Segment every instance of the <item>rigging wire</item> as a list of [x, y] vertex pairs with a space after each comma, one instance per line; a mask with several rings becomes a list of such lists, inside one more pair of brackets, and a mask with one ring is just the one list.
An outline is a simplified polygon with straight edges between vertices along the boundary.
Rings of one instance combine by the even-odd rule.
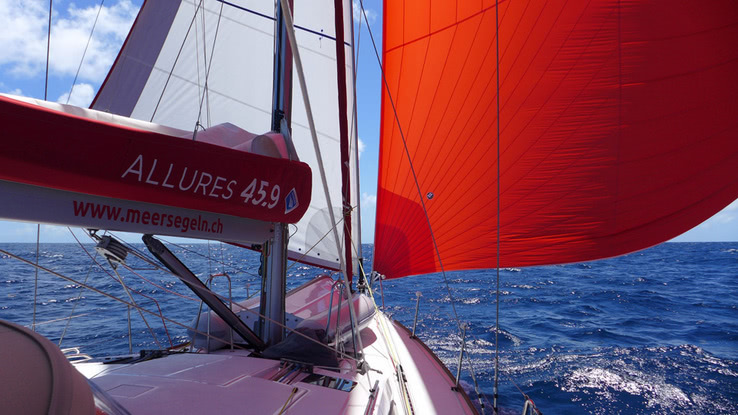
[[53, 0], [49, 0], [48, 26], [47, 38], [46, 59], [45, 82], [44, 97], [45, 102], [48, 96], [48, 87], [49, 69], [50, 47], [50, 38], [52, 19]]
[[[403, 144], [414, 181], [428, 226], [445, 285], [448, 293], [458, 330], [462, 331], [460, 319], [456, 310], [455, 302], [443, 264], [439, 249], [435, 238], [430, 220], [423, 198], [423, 196], [406, 141], [399, 119], [395, 105], [389, 89], [383, 66], [379, 56], [375, 41], [363, 5], [363, 0], [360, 1], [362, 12], [367, 23], [367, 28], [370, 35], [380, 69], [383, 83], [393, 110], [394, 115]], [[477, 385], [476, 378], [468, 351], [467, 357], [471, 370], [470, 372], [476, 386]]]
[[157, 346], [161, 349], [162, 347], [159, 341], [155, 335], [153, 330], [146, 319], [142, 311], [142, 307], [138, 306], [133, 297], [130, 290], [124, 282], [122, 277], [118, 272], [111, 259], [107, 259], [109, 264], [118, 278], [118, 280], [129, 298], [131, 302], [139, 313], [144, 323], [148, 329]]
[[[84, 288], [123, 304], [154, 316], [173, 324], [198, 334], [218, 340], [220, 339], [207, 333], [199, 331], [189, 325], [182, 323], [149, 310], [135, 305], [125, 300], [82, 282], [40, 265], [36, 265], [32, 262], [19, 256], [0, 248], [0, 253], [31, 266], [36, 267], [40, 270]], [[284, 329], [311, 342], [327, 349], [333, 351], [333, 348], [296, 330], [266, 316], [260, 314], [256, 311], [246, 308], [234, 302], [234, 306], [253, 314], [266, 319], [280, 326]], [[338, 351], [339, 357], [357, 362], [358, 364], [358, 359], [345, 353]], [[205, 290], [222, 299], [222, 297], [206, 288], [195, 287], [195, 289]], [[329, 368], [332, 369], [341, 369], [339, 368]]]
[[159, 317], [184, 328], [189, 329], [191, 328], [184, 324], [165, 317], [163, 315], [159, 315], [149, 310], [135, 305], [127, 301], [82, 282], [54, 271], [41, 265], [36, 265], [32, 262], [25, 259], [19, 256], [0, 248], [0, 253], [12, 258], [20, 261], [28, 265], [33, 266], [40, 270], [87, 289], [131, 307], [136, 308], [143, 312]]
[[[197, 83], [198, 103], [201, 98], [200, 69], [200, 64], [199, 53], [196, 52], [199, 51], [199, 42], [198, 29], [196, 24], [195, 27], [195, 52], [196, 65]], [[202, 32], [203, 44], [203, 63], [207, 61], [207, 56], [205, 36], [205, 30], [204, 13], [201, 19], [201, 23], [203, 28]], [[195, 13], [197, 13], [198, 7], [193, 1], [192, 5], [195, 9]], [[197, 123], [196, 126], [197, 129]]]
[[[186, 246], [180, 245], [172, 241], [167, 240], [157, 235], [157, 239], [167, 243], [187, 252], [194, 254], [207, 259], [213, 259], [208, 256], [200, 253], [194, 250], [189, 249]], [[227, 263], [222, 260], [218, 261], [216, 258], [214, 261], [218, 263], [224, 267], [228, 266], [235, 270], [243, 273], [249, 276], [259, 278], [259, 275], [253, 272], [238, 267], [231, 263]], [[172, 273], [167, 269], [159, 266], [160, 269]]]
[[[322, 237], [319, 239], [307, 250], [298, 258], [291, 260], [294, 262], [285, 270], [288, 271], [293, 268], [296, 264], [301, 262], [306, 256], [322, 242], [322, 240], [329, 236], [333, 231], [335, 229], [344, 222], [344, 218], [342, 216], [335, 225], [335, 227], [333, 227], [324, 233]], [[352, 207], [351, 210], [352, 210], [356, 207]]]
[[170, 80], [171, 80], [175, 68], [183, 50], [188, 37], [194, 23], [197, 17], [197, 13], [202, 5], [202, 0], [198, 4], [197, 8], [191, 20], [188, 28], [183, 39], [178, 52], [175, 58], [159, 97], [157, 101], [156, 105], [148, 122], [152, 122], [157, 112], [163, 98], [163, 96], [167, 89]]
[[[529, 399], [529, 396], [523, 392], [522, 388], [513, 380], [509, 373], [502, 371], [502, 373], [519, 392], [524, 399]], [[472, 338], [472, 340], [478, 344], [483, 345], [487, 342], [475, 335], [471, 332], [467, 332], [467, 335]], [[451, 318], [453, 317], [451, 315], [441, 310], [440, 306], [434, 306], [432, 315], [442, 315], [444, 314]], [[480, 392], [476, 384], [475, 383], [475, 388], [478, 395], [487, 402], [488, 405], [493, 406], [489, 400], [486, 394]], [[467, 361], [471, 367], [473, 363], [469, 355], [467, 353]], [[539, 413], [540, 415], [540, 411], [536, 408], [533, 408]]]
[[[401, 369], [398, 369], [399, 363], [399, 358], [390, 332], [385, 322], [386, 317], [382, 314], [378, 314], [379, 327], [382, 331], [382, 337], [389, 353], [388, 355], [395, 371], [400, 388], [401, 388], [402, 402], [405, 407], [405, 414], [413, 414], [412, 406], [409, 395], [407, 392], [405, 383], [400, 379]], [[379, 309], [374, 298], [374, 294], [370, 284], [367, 284], [368, 291], [376, 312], [379, 313]], [[359, 266], [363, 268], [363, 266], [360, 262]]]
[[[62, 317], [54, 319], [44, 321], [36, 323], [36, 326], [47, 325], [45, 324], [50, 324], [66, 320], [70, 320], [76, 318], [84, 317], [93, 314], [91, 311], [90, 313], [86, 313], [77, 315], [75, 316], [71, 315], [67, 317]], [[56, 345], [61, 348], [60, 344]]]
[[[48, 96], [49, 61], [50, 59], [50, 37], [52, 20], [53, 0], [49, 0], [48, 24], [47, 37], [46, 60], [44, 95], [44, 101], [46, 101]], [[32, 320], [32, 331], [35, 331], [36, 309], [38, 286], [38, 268], [35, 272], [34, 297]], [[37, 230], [36, 253], [36, 265], [38, 266], [40, 246], [40, 223], [37, 223]]]
[[[323, 344], [300, 333], [263, 315], [238, 303], [231, 304], [240, 310], [244, 310], [248, 312], [264, 318], [277, 324], [288, 331], [297, 333], [303, 337], [311, 340], [317, 344]], [[120, 264], [146, 282], [167, 292], [195, 302], [200, 300], [186, 296], [170, 290], [155, 283], [137, 273], [125, 263]], [[200, 256], [204, 258], [211, 258], [210, 256], [206, 256], [197, 252], [163, 239], [159, 237], [158, 239], [171, 244], [177, 246], [186, 251]], [[206, 288], [206, 290], [224, 302], [231, 300]], [[166, 273], [177, 277], [179, 277], [170, 270], [159, 266], [157, 268]], [[145, 256], [129, 245], [127, 246], [132, 249], [132, 253], [137, 256]], [[230, 264], [233, 268], [241, 271], [249, 275], [254, 275], [253, 273], [243, 270]], [[338, 352], [342, 357], [351, 357], [343, 352]], [[83, 246], [82, 248], [91, 258], [91, 256]], [[224, 262], [219, 263], [224, 266], [230, 265]], [[99, 263], [97, 263], [100, 268], [107, 272]], [[326, 348], [333, 349], [324, 345]], [[140, 292], [133, 290], [140, 294]], [[109, 233], [113, 236], [116, 235]], [[144, 257], [143, 259], [148, 259]]]
[[[319, 144], [317, 137], [317, 133], [313, 117], [298, 45], [295, 36], [292, 18], [291, 8], [286, 0], [280, 0], [284, 21], [286, 25], [286, 33], [290, 42], [301, 88], [305, 107], [317, 160], [321, 176], [322, 183], [326, 198], [327, 206], [332, 206]], [[346, 272], [346, 266], [337, 232], [337, 225], [333, 211], [330, 207], [328, 211], [331, 222], [344, 281], [344, 286], [347, 296], [351, 299], [350, 286]], [[348, 301], [349, 309], [353, 321], [357, 321], [353, 301]], [[358, 344], [359, 349], [363, 351], [363, 343], [360, 335], [355, 337], [355, 344]]]
[[[58, 343], [58, 346], [61, 347], [64, 338], [68, 329], [77, 307], [82, 297], [83, 290], [80, 288], [79, 293], [75, 301], [71, 311], [68, 319], [63, 330]], [[98, 254], [96, 250], [95, 257], [90, 265], [86, 276], [83, 282], [86, 284], [94, 267], [93, 263], [97, 264], [95, 259]], [[79, 240], [70, 227], [67, 228], [79, 245], [82, 246], [81, 242]], [[35, 269], [38, 271], [38, 268]]]
[[[223, 3], [221, 3], [213, 41], [212, 48], [205, 75], [204, 90], [200, 102], [198, 114], [198, 117], [193, 135], [193, 139], [194, 141], [197, 131], [197, 127], [201, 125], [202, 110], [203, 104], [207, 99], [206, 115], [208, 127], [210, 126], [210, 117], [209, 94], [208, 83], [210, 70], [212, 67], [212, 63], [214, 55], [215, 46], [217, 42], [218, 34], [223, 11]], [[203, 11], [203, 37], [204, 35], [204, 9]], [[206, 46], [204, 43], [203, 48], [205, 53]]]
[[493, 396], [493, 412], [498, 414], [498, 407], [497, 402], [498, 398], [499, 346], [499, 312], [500, 290], [500, 231], [501, 221], [500, 217], [501, 211], [501, 188], [500, 179], [501, 175], [500, 162], [501, 155], [500, 150], [501, 146], [500, 141], [500, 64], [499, 41], [499, 1], [496, 1], [495, 7], [496, 27], [496, 71], [497, 95], [496, 99], [497, 121], [497, 199], [497, 221], [496, 262], [496, 313], [495, 336], [495, 366]]
[[[358, 19], [358, 34], [356, 37], [356, 42], [354, 42], [354, 28], [353, 11], [352, 9], [351, 20], [352, 47], [353, 59], [352, 65], [353, 73], [353, 93], [352, 116], [350, 130], [350, 137], [353, 136], [356, 140], [349, 140], [349, 154], [354, 153], [356, 157], [356, 165], [354, 170], [356, 182], [356, 190], [354, 194], [357, 195], [356, 214], [357, 235], [355, 236], [351, 233], [351, 242], [354, 246], [354, 239], [358, 240], [360, 246], [361, 244], [361, 211], [360, 207], [361, 196], [359, 174], [359, 147], [358, 124], [358, 115], [356, 89], [356, 81], [358, 74], [359, 57], [362, 22], [361, 18]], [[362, 257], [359, 251], [356, 257], [359, 264]], [[348, 222], [345, 226], [352, 226]]]
[[[392, 108], [400, 136], [402, 140], [405, 152], [414, 181], [428, 226], [445, 285], [448, 293], [454, 316], [459, 332], [461, 332], [461, 323], [458, 314], [456, 310], [454, 298], [449, 284], [440, 253], [425, 204], [419, 183], [409, 151], [402, 127], [400, 123], [396, 108], [385, 74], [383, 65], [380, 57], [378, 51], [363, 3], [363, 0], [359, 0], [363, 16], [367, 24], [367, 29], [370, 36], [380, 70], [383, 83]], [[478, 392], [478, 385], [469, 353], [467, 352], [467, 360], [471, 369], [470, 372]], [[499, 176], [499, 162], [498, 164], [498, 178]], [[498, 73], [498, 86], [499, 84], [499, 71]], [[498, 137], [499, 135], [499, 122], [498, 124]], [[499, 113], [499, 101], [498, 103], [498, 115]], [[499, 281], [498, 283], [498, 294], [499, 292]], [[499, 264], [498, 266], [498, 275], [499, 273]]]
[[[35, 331], [36, 322], [36, 312], [38, 289], [38, 268], [35, 269], [34, 288], [34, 299], [33, 303], [32, 324], [32, 331]], [[36, 265], [38, 266], [39, 261], [40, 247], [40, 223], [38, 223], [37, 226], [36, 254]]]
[[413, 179], [426, 220], [439, 264], [447, 290], [459, 332], [462, 333], [461, 323], [457, 313], [454, 299], [450, 287], [437, 243], [433, 231], [420, 186], [409, 151], [405, 137], [396, 108], [385, 74], [383, 64], [379, 55], [375, 40], [369, 24], [363, 4], [363, 0], [360, 1], [362, 12], [367, 23], [367, 27], [372, 43], [380, 70], [382, 81], [394, 114], [395, 121], [402, 141]]
[[[195, 299], [168, 289], [167, 288], [157, 284], [138, 273], [131, 267], [124, 263], [120, 264], [142, 280], [155, 287], [169, 293], [191, 301], [200, 301]], [[81, 243], [80, 245], [81, 249], [96, 263], [101, 270], [108, 274], [114, 281], [118, 280], [98, 262], [93, 257]], [[176, 276], [169, 270], [160, 266], [156, 266], [157, 269], [171, 275]], [[147, 260], [139, 256], [135, 251], [131, 250], [130, 252], [142, 259]], [[139, 291], [133, 290], [137, 293], [143, 296], [143, 294]], [[130, 250], [130, 245], [126, 247]], [[93, 237], [92, 240], [97, 242]], [[111, 232], [110, 235], [114, 236]], [[122, 243], [119, 239], [118, 241]]]
[[80, 72], [81, 68], [83, 64], [86, 53], [90, 44], [101, 12], [103, 8], [104, 0], [101, 0], [101, 2], [97, 13], [89, 36], [81, 59], [79, 64], [74, 78], [72, 84], [71, 88], [66, 100], [65, 104], [68, 104], [70, 100]]

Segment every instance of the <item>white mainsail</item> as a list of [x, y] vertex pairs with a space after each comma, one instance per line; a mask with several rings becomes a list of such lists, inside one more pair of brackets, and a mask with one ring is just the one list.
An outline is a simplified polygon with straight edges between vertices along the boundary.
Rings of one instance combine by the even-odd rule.
[[[192, 131], [228, 122], [255, 133], [267, 132], [271, 126], [275, 20], [275, 2], [247, 0], [231, 1], [146, 1], [127, 40], [92, 106], [96, 109]], [[297, 2], [294, 7], [297, 40], [303, 57], [319, 140], [335, 216], [342, 219], [342, 186], [334, 13], [332, 0]], [[290, 259], [338, 270], [340, 256], [331, 229], [327, 203], [317, 168], [314, 168], [312, 201], [303, 219], [290, 229]], [[317, 167], [300, 90], [293, 78], [292, 137], [300, 160]], [[351, 157], [348, 163], [353, 172], [357, 162], [353, 91], [352, 43], [345, 41], [347, 105], [346, 111], [349, 115]], [[355, 273], [358, 268], [356, 253], [359, 249], [359, 216], [356, 210], [351, 219]], [[350, 40], [352, 20], [350, 2], [344, 1], [344, 30]], [[357, 179], [353, 176], [351, 207], [358, 207]], [[338, 231], [340, 246], [344, 245], [344, 223], [340, 221]]]

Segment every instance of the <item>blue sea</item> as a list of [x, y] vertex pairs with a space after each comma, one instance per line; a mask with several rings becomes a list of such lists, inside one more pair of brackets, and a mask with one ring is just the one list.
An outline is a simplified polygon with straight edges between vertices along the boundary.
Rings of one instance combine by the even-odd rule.
[[[521, 391], [529, 396], [544, 414], [738, 414], [738, 243], [668, 243], [618, 258], [580, 264], [501, 270], [500, 333], [500, 405], [503, 413], [521, 413], [523, 402]], [[34, 293], [36, 289], [35, 324], [37, 331], [65, 347], [80, 347], [81, 352], [98, 357], [129, 352], [128, 308], [115, 300], [79, 287], [84, 282], [120, 299], [128, 299], [110, 266], [104, 272], [95, 264], [104, 262], [89, 244], [40, 244], [39, 264], [75, 281], [71, 281], [40, 270], [0, 253], [0, 318], [31, 326], [34, 322]], [[495, 326], [495, 270], [447, 273], [448, 289], [441, 274], [384, 281], [383, 287], [375, 286], [377, 300], [393, 318], [412, 328], [417, 292], [421, 292], [417, 334], [455, 374], [461, 340], [452, 309], [452, 301], [462, 322], [468, 325], [466, 344], [482, 400], [490, 414], [493, 389]], [[166, 317], [187, 326], [197, 313], [199, 304], [178, 279], [156, 270], [154, 265], [129, 255], [127, 262], [132, 269], [116, 268], [120, 276], [134, 291], [134, 301], [155, 313], [160, 307]], [[230, 276], [233, 299], [238, 300], [259, 293], [258, 256], [252, 252], [219, 243], [170, 246], [199, 277], [225, 272]], [[133, 352], [187, 341], [184, 327], [147, 315], [150, 331], [135, 310], [131, 312]], [[295, 287], [323, 271], [299, 264], [291, 264], [289, 287]], [[35, 263], [36, 244], [0, 244], [0, 248]], [[476, 402], [477, 396], [468, 363], [464, 363], [462, 383]], [[213, 290], [227, 297], [229, 288], [225, 277], [216, 277]], [[363, 245], [367, 267], [371, 266], [371, 245]], [[133, 244], [136, 249], [146, 251], [142, 244]]]

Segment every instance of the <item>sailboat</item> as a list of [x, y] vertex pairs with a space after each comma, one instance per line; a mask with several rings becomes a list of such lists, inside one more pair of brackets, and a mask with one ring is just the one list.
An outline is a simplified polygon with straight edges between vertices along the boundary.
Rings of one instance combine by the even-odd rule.
[[[450, 414], [478, 413], [457, 379], [413, 333], [378, 310], [371, 292], [384, 279], [469, 269], [569, 263], [621, 255], [661, 243], [699, 224], [738, 197], [738, 9], [729, 1], [640, 4], [616, 1], [518, 2], [386, 1], [383, 18], [381, 135], [373, 274], [362, 270], [358, 216], [357, 147], [351, 2], [167, 1], [146, 0], [90, 110], [1, 95], [4, 152], [0, 156], [1, 218], [140, 232], [152, 255], [190, 288], [211, 309], [191, 325], [191, 341], [182, 352], [165, 352], [126, 360], [69, 362], [40, 336], [13, 323], [3, 322], [3, 342], [29, 354], [5, 363], [48, 361], [47, 373], [36, 367], [40, 380], [68, 376], [71, 389], [51, 388], [46, 400], [67, 413], [156, 413], [248, 410], [253, 413]], [[154, 234], [221, 240], [263, 252], [264, 283], [261, 297], [235, 304], [213, 293]], [[341, 278], [320, 277], [285, 293], [285, 264], [288, 259], [339, 271]], [[125, 266], [126, 256], [136, 254], [119, 242], [90, 231], [111, 267]], [[10, 409], [28, 408], [21, 392], [34, 386], [20, 383], [11, 389]]]

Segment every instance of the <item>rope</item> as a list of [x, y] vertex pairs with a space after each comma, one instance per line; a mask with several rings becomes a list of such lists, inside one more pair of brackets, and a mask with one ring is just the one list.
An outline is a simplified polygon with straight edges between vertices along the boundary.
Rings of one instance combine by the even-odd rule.
[[48, 95], [48, 87], [49, 69], [50, 47], [50, 38], [52, 19], [53, 0], [49, 0], [48, 28], [47, 37], [46, 60], [45, 80], [44, 99], [46, 102]]
[[[295, 37], [294, 28], [290, 6], [286, 0], [280, 0], [283, 18], [286, 25], [286, 31], [293, 52], [293, 56], [296, 66], [306, 112], [310, 128], [313, 144], [321, 176], [321, 179], [330, 217], [342, 274], [344, 281], [344, 287], [348, 298], [351, 298], [350, 287], [346, 273], [346, 266], [341, 247], [341, 242], [338, 237], [337, 224], [332, 207], [329, 190], [313, 117], [304, 73], [298, 45]], [[349, 300], [349, 310], [353, 321], [357, 321], [355, 312], [353, 302]], [[355, 336], [354, 344], [358, 344], [359, 349], [363, 351], [363, 347], [361, 336]]]
[[[195, 52], [196, 64], [197, 81], [198, 103], [201, 98], [201, 90], [202, 92], [200, 81], [200, 63], [199, 52], [198, 54], [200, 42], [198, 34], [198, 28], [195, 24], [195, 46], [196, 54]], [[207, 61], [206, 35], [204, 15], [204, 11], [201, 15], [202, 34], [203, 54], [203, 63]], [[195, 13], [197, 13], [198, 7], [193, 1], [192, 5], [195, 9]], [[199, 123], [196, 123], [196, 128], [197, 128]]]
[[113, 265], [112, 260], [108, 259], [109, 264], [118, 278], [118, 280], [129, 298], [131, 302], [139, 313], [144, 323], [148, 329], [157, 346], [161, 349], [162, 347], [155, 334], [153, 330], [146, 319], [142, 311], [141, 312], [142, 308], [137, 305], [130, 291], [124, 282], [117, 270]]
[[[382, 64], [363, 4], [363, 0], [359, 0], [362, 10], [373, 45], [382, 76], [383, 83], [393, 110], [394, 116], [407, 158], [429, 229], [449, 297], [457, 327], [461, 332], [461, 324], [456, 309], [454, 300], [431, 224], [417, 177], [402, 128], [383, 68]], [[498, 160], [497, 167], [497, 219], [498, 223], [497, 230], [497, 265], [496, 310], [495, 347], [495, 370], [493, 412], [498, 413], [497, 403], [498, 387], [499, 353], [498, 333], [499, 329], [500, 259], [500, 162], [500, 129], [499, 116], [500, 112], [499, 75], [499, 13], [498, 4], [496, 4], [496, 15], [497, 69], [497, 115], [498, 119], [497, 128], [497, 156]], [[467, 351], [467, 359], [477, 393], [481, 396], [470, 356]]]
[[[507, 372], [501, 371], [510, 382], [520, 393], [522, 397], [526, 400], [530, 399], [528, 395], [524, 393], [520, 386], [513, 380]], [[474, 341], [478, 343], [482, 343], [482, 340], [471, 332], [466, 332], [472, 339]], [[489, 401], [485, 394], [481, 393], [477, 390], [478, 395], [491, 406], [493, 406]], [[434, 311], [436, 315], [444, 314], [443, 313], [440, 308], [441, 307], [435, 306]], [[470, 365], [473, 365], [470, 355], [469, 349], [467, 349], [467, 360]], [[534, 408], [539, 414], [541, 412], [536, 408]], [[446, 314], [450, 317], [450, 315]]]
[[291, 402], [298, 389], [297, 387], [293, 387], [293, 388], [289, 396], [288, 397], [287, 401], [286, 401], [278, 414], [278, 415], [282, 415], [290, 402]]
[[[127, 301], [89, 285], [40, 265], [36, 265], [32, 262], [12, 253], [0, 248], [0, 253], [6, 255], [11, 258], [18, 260], [28, 265], [36, 267], [40, 270], [82, 287], [130, 307], [138, 309], [141, 311], [160, 318], [168, 322], [198, 334], [218, 340], [222, 340], [218, 338], [167, 317], [162, 314], [157, 314], [147, 309], [139, 307]], [[320, 346], [333, 351], [331, 347], [302, 333], [266, 316], [264, 316], [255, 311], [248, 309], [234, 302], [234, 306], [270, 321], [271, 322], [280, 326], [288, 331]], [[338, 351], [339, 357], [357, 362], [359, 361], [354, 357]], [[216, 293], [212, 293], [220, 298], [223, 297]], [[333, 370], [338, 368], [329, 368]]]
[[[44, 99], [46, 102], [48, 95], [49, 60], [50, 54], [50, 38], [52, 19], [53, 0], [49, 0], [48, 28], [47, 35], [46, 61], [45, 78]], [[37, 293], [38, 283], [38, 267], [35, 271], [34, 298], [32, 320], [32, 331], [35, 331]], [[37, 226], [36, 256], [36, 266], [38, 266], [40, 238], [40, 222]]]
[[[75, 312], [77, 306], [84, 290], [80, 289], [79, 294], [76, 301], [75, 301], [69, 316], [59, 340], [58, 345], [61, 348], [62, 343]], [[86, 276], [83, 283], [87, 283], [89, 277], [94, 266], [92, 263], [91, 263]], [[70, 232], [79, 245], [84, 248], [79, 240], [70, 227], [66, 227]], [[94, 257], [93, 262], [97, 264]], [[96, 251], [95, 258], [98, 254]], [[38, 268], [36, 268], [36, 272], [38, 272]]]
[[[388, 328], [386, 326], [384, 314], [380, 312], [376, 303], [373, 292], [371, 288], [371, 284], [367, 284], [367, 287], [374, 306], [377, 317], [384, 341], [386, 347], [389, 353], [389, 357], [392, 363], [396, 375], [399, 374], [398, 367], [399, 358], [395, 349], [394, 343]], [[398, 384], [401, 390], [406, 413], [414, 413], [410, 397], [403, 380], [398, 376], [397, 375]]]
[[[37, 304], [38, 284], [38, 267], [35, 271], [34, 286], [34, 299], [33, 303], [32, 324], [32, 331], [35, 331], [36, 309]], [[36, 260], [35, 264], [38, 266], [40, 250], [40, 222], [37, 226], [36, 256]]]
[[[194, 250], [189, 249], [172, 241], [167, 240], [161, 237], [156, 238], [160, 240], [169, 244], [177, 247], [185, 251], [199, 256], [210, 260], [212, 258], [208, 256], [202, 254]], [[236, 266], [232, 264], [226, 263], [222, 260], [212, 259], [216, 262], [224, 266], [228, 266], [235, 270], [243, 273], [250, 276], [258, 278], [260, 276], [252, 272]], [[163, 270], [172, 273], [167, 269], [162, 267], [158, 267]]]
[[481, 391], [478, 383], [474, 369], [473, 363], [470, 355], [470, 351], [467, 349], [465, 354], [467, 362], [469, 365], [470, 372], [474, 385], [475, 391], [477, 394], [478, 400], [483, 413], [484, 415], [484, 403], [481, 401], [484, 395]]
[[78, 67], [73, 81], [72, 86], [66, 100], [65, 104], [68, 104], [71, 98], [73, 91], [75, 85], [85, 57], [90, 43], [99, 17], [103, 6], [104, 0], [101, 0], [101, 2], [93, 24], [92, 29], [89, 36], [81, 59]]
[[423, 194], [421, 190], [404, 134], [399, 118], [394, 101], [392, 97], [381, 60], [372, 31], [371, 31], [363, 4], [363, 0], [360, 0], [361, 8], [365, 19], [367, 23], [367, 28], [369, 32], [380, 69], [382, 80], [393, 111], [395, 120], [404, 148], [416, 189], [418, 193], [420, 202], [426, 219], [436, 255], [438, 259], [444, 281], [449, 297], [450, 303], [452, 307], [459, 332], [462, 331], [460, 319], [456, 310], [455, 303], [450, 287], [440, 253], [425, 204], [423, 198]]
[[[336, 224], [336, 225], [324, 233], [322, 237], [317, 241], [306, 251], [298, 258], [293, 260], [293, 263], [288, 267], [286, 271], [288, 271], [294, 267], [298, 263], [301, 261], [315, 248], [331, 233], [332, 233], [335, 228], [336, 227], [344, 222], [344, 218], [342, 216]], [[352, 210], [355, 208], [354, 206]], [[353, 239], [352, 244], [353, 246]]]
[[[44, 321], [37, 323], [36, 322], [36, 326], [39, 326], [53, 323], [65, 320], [70, 320], [74, 318], [78, 318], [86, 316], [93, 314], [94, 313], [86, 313], [74, 316], [71, 315], [67, 317], [63, 317]], [[62, 345], [58, 345], [59, 348]]]
[[[197, 132], [197, 126], [199, 126], [201, 121], [203, 104], [209, 95], [208, 90], [208, 83], [210, 70], [212, 66], [212, 59], [213, 61], [215, 47], [217, 40], [223, 9], [223, 3], [221, 3], [215, 32], [213, 40], [213, 44], [205, 76], [204, 89], [200, 102], [197, 120], [195, 130], [193, 134], [193, 141]], [[210, 126], [209, 98], [208, 100], [207, 113], [207, 124]], [[204, 10], [203, 12], [203, 37], [204, 35]], [[206, 50], [206, 45], [203, 43], [203, 49]]]
[[168, 86], [170, 80], [173, 74], [174, 69], [180, 57], [185, 45], [187, 39], [194, 23], [196, 19], [198, 10], [202, 5], [202, 0], [198, 4], [197, 8], [193, 16], [187, 31], [183, 39], [176, 57], [173, 63], [170, 71], [154, 110], [149, 120], [152, 123], [161, 102], [164, 94]]
[[499, 43], [499, 2], [496, 1], [495, 9], [496, 23], [496, 71], [497, 93], [496, 101], [497, 119], [497, 217], [497, 243], [496, 252], [497, 259], [496, 268], [496, 314], [495, 337], [495, 367], [493, 397], [493, 412], [498, 414], [498, 408], [497, 401], [498, 397], [499, 345], [499, 314], [500, 292], [500, 232], [501, 221], [500, 217], [501, 211], [501, 188], [500, 179], [501, 175], [500, 164], [500, 137], [500, 66]]
[[[36, 267], [41, 270], [50, 274], [58, 277], [74, 284], [90, 290], [113, 300], [134, 308], [140, 308], [135, 305], [113, 295], [69, 277], [47, 268], [40, 265], [36, 265], [30, 261], [2, 249], [0, 249], [0, 253], [12, 258], [20, 261], [28, 265]], [[139, 309], [142, 311], [158, 317], [160, 317], [172, 323], [187, 329], [192, 329], [186, 325], [165, 317], [157, 315], [153, 312], [144, 308]]]
[[[125, 263], [121, 263], [121, 265], [142, 280], [164, 291], [188, 300], [195, 301], [199, 301], [199, 299], [195, 299], [168, 289], [146, 278], [142, 275], [138, 273], [132, 268]], [[99, 263], [95, 259], [80, 242], [81, 249], [93, 260], [103, 272], [107, 273], [115, 282], [119, 281]], [[149, 261], [151, 263], [155, 265], [155, 269], [157, 269], [173, 276], [177, 277], [178, 276], [169, 270]], [[145, 256], [134, 249], [129, 252], [143, 260], [149, 260]], [[128, 249], [132, 249], [131, 245], [127, 245], [121, 241], [123, 240], [118, 239], [119, 242], [125, 245]], [[144, 294], [137, 290], [132, 290], [140, 295], [145, 296]], [[97, 239], [92, 238], [94, 242]], [[110, 235], [115, 236], [111, 232]]]
[[454, 298], [448, 280], [434, 233], [420, 187], [419, 183], [409, 151], [402, 127], [400, 123], [395, 104], [391, 94], [384, 70], [368, 20], [363, 4], [363, 0], [360, 0], [361, 9], [364, 16], [380, 69], [384, 86], [392, 108], [394, 116], [410, 168], [422, 208], [426, 219], [436, 255], [438, 259], [445, 285], [447, 290], [457, 326], [460, 333], [462, 332], [461, 323], [456, 310]]
[[[357, 178], [356, 185], [357, 204], [355, 208], [358, 219], [357, 224], [357, 236], [352, 234], [351, 242], [353, 246], [355, 238], [361, 246], [361, 213], [360, 204], [361, 196], [359, 175], [358, 122], [356, 88], [356, 81], [358, 74], [359, 60], [362, 20], [359, 19], [358, 35], [356, 41], [356, 47], [353, 46], [354, 29], [353, 10], [351, 16], [351, 21], [352, 45], [351, 49], [353, 53], [353, 92], [352, 115], [350, 131], [350, 136], [354, 136], [355, 140], [349, 140], [350, 149], [349, 154], [353, 151], [356, 155], [355, 177]], [[363, 257], [359, 251], [356, 256], [357, 262], [361, 262], [358, 259]], [[353, 147], [354, 143], [357, 146]]]

